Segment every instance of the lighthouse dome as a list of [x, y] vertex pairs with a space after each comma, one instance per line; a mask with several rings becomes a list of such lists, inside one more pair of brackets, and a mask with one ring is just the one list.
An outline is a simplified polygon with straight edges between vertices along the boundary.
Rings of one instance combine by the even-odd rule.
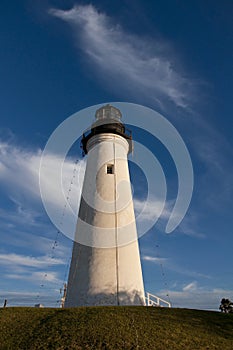
[[95, 118], [98, 120], [103, 120], [110, 119], [116, 121], [120, 121], [120, 120], [122, 117], [122, 115], [119, 109], [115, 107], [110, 105], [111, 104], [106, 104], [108, 105], [103, 106], [97, 110], [95, 114]]
[[133, 151], [132, 150], [132, 141], [131, 130], [127, 129], [122, 121], [121, 122], [122, 115], [119, 109], [109, 104], [107, 104], [98, 109], [95, 114], [95, 122], [91, 126], [91, 127], [84, 132], [81, 142], [81, 146], [83, 150], [83, 154], [87, 154], [88, 152], [87, 148], [87, 144], [90, 138], [98, 134], [107, 133], [116, 134], [121, 136], [128, 140], [129, 146], [129, 152]]

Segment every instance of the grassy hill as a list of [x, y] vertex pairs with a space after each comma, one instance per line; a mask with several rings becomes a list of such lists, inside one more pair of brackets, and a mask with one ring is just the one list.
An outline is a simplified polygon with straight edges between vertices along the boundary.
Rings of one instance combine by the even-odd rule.
[[65, 309], [54, 309], [48, 308], [44, 309], [30, 308], [6, 308], [0, 310], [0, 349], [44, 350], [49, 349], [65, 350], [76, 349], [94, 349], [131, 350], [135, 349], [148, 350], [190, 350], [201, 349], [210, 350], [214, 349], [233, 350], [233, 314], [224, 314], [213, 312], [185, 309], [174, 309], [147, 307], [88, 307]]

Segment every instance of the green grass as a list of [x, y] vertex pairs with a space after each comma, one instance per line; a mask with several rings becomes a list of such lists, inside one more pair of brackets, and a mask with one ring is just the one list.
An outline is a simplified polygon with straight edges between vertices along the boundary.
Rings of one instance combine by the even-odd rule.
[[185, 350], [206, 349], [233, 350], [233, 314], [222, 314], [218, 312], [213, 312], [185, 309], [176, 309], [145, 307], [88, 307], [64, 309], [54, 309], [48, 308], [44, 309], [30, 308], [6, 308], [0, 310], [0, 349], [44, 350], [49, 349], [65, 350], [76, 349], [86, 349], [131, 350], [135, 349], [148, 350]]

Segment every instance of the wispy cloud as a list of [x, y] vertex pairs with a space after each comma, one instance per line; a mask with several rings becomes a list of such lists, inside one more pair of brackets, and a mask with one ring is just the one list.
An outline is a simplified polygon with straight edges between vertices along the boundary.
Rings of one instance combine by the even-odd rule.
[[[40, 149], [34, 151], [30, 151], [6, 142], [0, 142], [0, 163], [2, 167], [0, 174], [1, 183], [4, 184], [4, 189], [6, 189], [8, 198], [15, 204], [15, 212], [1, 210], [0, 215], [3, 219], [7, 217], [14, 222], [24, 222], [28, 225], [36, 224], [40, 215], [36, 209], [35, 201], [41, 204], [41, 197], [39, 185], [39, 170], [42, 153]], [[54, 185], [54, 179], [55, 176], [54, 169], [58, 168], [55, 165], [62, 162], [58, 155], [47, 155], [47, 162], [49, 175], [46, 179], [42, 178], [48, 189], [50, 189], [48, 193], [48, 199], [57, 209], [58, 214], [62, 215], [62, 210], [66, 201], [66, 197], [72, 179], [72, 175], [74, 168], [74, 160], [68, 157], [63, 165], [62, 181], [64, 197], [62, 202], [57, 195], [57, 189]], [[85, 161], [81, 159], [76, 166], [77, 174], [82, 174], [73, 179], [72, 192], [69, 197], [69, 204], [76, 213], [80, 197], [82, 181], [79, 181], [80, 176], [82, 179], [85, 168]], [[22, 197], [24, 200], [24, 206], [22, 203]]]
[[166, 258], [161, 258], [147, 255], [143, 255], [142, 257], [142, 261], [143, 260], [151, 262], [160, 264], [161, 263], [166, 261], [168, 259]]
[[143, 210], [143, 216], [139, 216], [139, 220], [146, 220], [155, 222], [154, 221], [155, 217], [159, 217], [166, 220], [170, 217], [171, 213], [171, 210], [167, 207], [171, 205], [167, 203], [166, 207], [165, 207], [160, 216], [161, 207], [163, 207], [163, 204], [159, 199], [155, 198], [149, 201], [141, 200], [137, 198], [134, 198], [134, 206], [136, 218]]
[[[75, 45], [79, 47], [86, 56], [85, 62], [89, 62], [89, 66], [100, 78], [101, 83], [107, 81], [111, 90], [127, 91], [129, 97], [137, 98], [137, 103], [144, 103], [146, 96], [151, 98], [153, 107], [169, 106], [169, 101], [190, 111], [189, 107], [199, 109], [202, 104], [199, 98], [197, 103], [195, 90], [197, 86], [196, 82], [185, 73], [180, 70], [182, 63], [176, 64], [175, 53], [167, 42], [151, 38], [143, 38], [137, 35], [126, 32], [115, 20], [104, 13], [99, 11], [92, 5], [80, 5], [66, 11], [57, 9], [50, 9], [50, 14], [68, 23], [72, 28], [75, 40]], [[232, 167], [228, 160], [232, 155], [232, 150], [218, 131], [211, 126], [212, 122], [207, 115], [201, 115], [197, 112], [189, 113], [187, 118], [178, 121], [186, 136], [193, 148], [194, 155], [198, 157], [198, 162], [202, 162], [203, 167], [198, 171], [195, 191], [198, 195], [198, 206], [207, 206], [213, 209], [225, 208], [231, 199], [233, 190], [232, 179]], [[181, 231], [187, 235], [202, 238], [206, 237], [204, 233], [182, 224]], [[201, 79], [197, 84], [209, 84]], [[189, 127], [192, 120], [192, 128]], [[150, 212], [147, 217], [150, 219]]]
[[203, 167], [203, 173], [200, 185], [202, 190], [198, 192], [204, 203], [204, 204], [217, 211], [222, 210], [225, 212], [227, 207], [231, 204], [233, 192], [233, 180], [232, 176], [233, 168], [233, 164], [230, 160], [233, 156], [233, 152], [231, 144], [225, 136], [210, 123], [209, 124], [205, 120], [197, 121], [199, 129], [198, 139], [195, 134], [192, 137], [192, 146], [199, 159], [199, 160]]
[[112, 88], [114, 86], [129, 93], [133, 91], [133, 94], [148, 96], [155, 102], [162, 107], [164, 100], [171, 101], [177, 106], [185, 108], [189, 107], [194, 81], [189, 80], [184, 74], [180, 72], [176, 66], [171, 49], [168, 44], [160, 41], [141, 37], [127, 33], [123, 29], [119, 24], [115, 24], [113, 20], [105, 14], [100, 12], [92, 5], [80, 5], [66, 11], [55, 9], [49, 11], [50, 14], [63, 20], [71, 25], [74, 31], [76, 40], [75, 44], [81, 48], [90, 61], [90, 66], [95, 66], [95, 73], [98, 73], [102, 80], [108, 81]]
[[166, 266], [166, 268], [170, 270], [178, 273], [182, 275], [188, 276], [194, 278], [198, 278], [211, 279], [211, 276], [198, 271], [194, 271], [191, 269], [186, 268], [183, 266], [179, 266], [179, 265], [175, 263], [171, 263], [171, 261], [169, 261], [169, 262]]
[[49, 265], [60, 265], [66, 263], [61, 259], [54, 258], [47, 256], [37, 256], [39, 257], [28, 256], [17, 254], [12, 253], [10, 254], [0, 254], [0, 262], [1, 266], [5, 266], [10, 267], [15, 270], [17, 267], [22, 266], [37, 268], [40, 267], [46, 267]]
[[185, 217], [179, 226], [177, 230], [178, 232], [187, 236], [188, 236], [199, 239], [206, 239], [206, 235], [203, 231], [203, 229], [200, 229], [199, 226], [200, 226], [199, 222], [199, 218], [196, 211], [194, 209], [190, 212], [192, 213], [187, 213]]
[[17, 201], [18, 203], [11, 212], [11, 210], [1, 209], [0, 207], [0, 218], [2, 222], [2, 228], [4, 227], [13, 228], [17, 226], [19, 227], [19, 225], [27, 223], [27, 227], [36, 226], [43, 226], [40, 219], [42, 215], [42, 213], [41, 213], [34, 208], [33, 208], [29, 206], [24, 206]]
[[47, 289], [45, 293], [31, 292], [25, 290], [19, 291], [7, 291], [1, 290], [0, 293], [0, 300], [4, 301], [4, 299], [7, 299], [8, 303], [6, 304], [9, 306], [32, 306], [36, 304], [41, 303], [46, 306], [55, 306], [59, 305], [57, 301], [58, 301], [59, 295], [59, 291], [52, 288], [51, 289]]
[[[63, 281], [61, 277], [64, 275], [64, 266], [67, 262], [64, 257], [63, 259], [54, 257], [44, 256], [31, 256], [12, 253], [0, 254], [0, 261], [3, 283], [2, 287], [7, 286], [10, 288], [14, 288], [15, 295], [14, 304], [19, 304], [23, 302], [25, 298], [21, 299], [20, 294], [22, 288], [27, 284], [28, 290], [35, 290], [35, 295], [41, 296], [41, 294], [53, 295], [54, 301], [57, 297], [57, 289], [62, 286]], [[3, 293], [8, 300], [8, 298], [13, 302], [10, 294], [7, 290]], [[28, 302], [30, 304], [30, 298], [30, 294]], [[16, 297], [18, 292], [19, 296]]]
[[[28, 150], [12, 143], [6, 141], [0, 143], [0, 162], [2, 165], [2, 170], [0, 174], [1, 184], [2, 185], [1, 192], [4, 197], [5, 205], [4, 209], [0, 209], [1, 230], [0, 243], [1, 247], [0, 254], [0, 263], [3, 281], [2, 286], [6, 286], [7, 289], [11, 288], [16, 291], [23, 288], [26, 285], [31, 288], [38, 290], [42, 280], [45, 280], [46, 289], [51, 285], [59, 287], [63, 284], [60, 276], [64, 276], [64, 272], [71, 254], [71, 243], [64, 237], [60, 233], [59, 240], [53, 250], [55, 240], [58, 240], [57, 233], [57, 229], [52, 226], [42, 208], [39, 186], [39, 169], [41, 154], [41, 150]], [[63, 175], [64, 193], [68, 192], [68, 187], [71, 180], [74, 167], [73, 159], [67, 158], [63, 168]], [[57, 201], [56, 195], [51, 195], [51, 199], [56, 207], [58, 214], [61, 217], [65, 201], [61, 202]], [[49, 162], [52, 168], [54, 163], [60, 161], [59, 157], [54, 157], [53, 162]], [[16, 297], [10, 300], [16, 304], [22, 302]], [[78, 186], [75, 182], [74, 187], [74, 193], [78, 193]], [[47, 180], [53, 187], [53, 179], [52, 177]], [[8, 298], [7, 291], [4, 296]]]
[[142, 256], [142, 260], [149, 263], [159, 264], [161, 265], [162, 264], [165, 269], [168, 270], [175, 272], [181, 275], [188, 276], [194, 278], [200, 278], [209, 279], [212, 277], [201, 272], [194, 271], [190, 269], [185, 268], [184, 266], [180, 266], [174, 261], [170, 258], [161, 257], [157, 257], [151, 254], [152, 255], [146, 254], [148, 255], [144, 254]]
[[195, 309], [212, 310], [218, 311], [221, 299], [224, 297], [227, 298], [232, 299], [233, 294], [233, 290], [225, 289], [217, 289], [213, 288], [213, 289], [205, 287], [198, 285], [195, 281], [189, 284], [188, 284], [180, 290], [170, 290], [168, 291], [162, 290], [158, 293], [161, 298], [167, 299], [167, 295], [169, 295], [173, 307], [191, 308]]
[[11, 192], [12, 198], [16, 194], [15, 190], [20, 188], [21, 192], [25, 192], [30, 193], [30, 196], [34, 198], [38, 198], [39, 194], [38, 172], [39, 170], [39, 162], [41, 154], [41, 150], [37, 150], [36, 152], [30, 152], [16, 147], [9, 143], [0, 141], [0, 158], [1, 170], [0, 174], [1, 182], [10, 190], [12, 183], [15, 189]]
[[56, 272], [47, 272], [46, 274], [43, 272], [39, 271], [35, 271], [25, 274], [22, 273], [18, 274], [13, 274], [15, 273], [9, 274], [5, 274], [4, 277], [5, 278], [11, 279], [15, 281], [19, 280], [22, 281], [26, 281], [38, 285], [38, 281], [40, 281], [47, 284], [46, 285], [47, 289], [51, 283], [57, 285], [57, 286], [62, 284], [62, 280], [60, 278], [59, 280], [58, 273]]
[[[139, 231], [142, 224], [142, 227], [145, 222], [150, 222], [154, 223], [156, 218], [160, 219], [156, 224], [158, 228], [162, 231], [164, 231], [164, 226], [171, 215], [172, 209], [174, 206], [175, 200], [167, 200], [161, 214], [160, 213], [161, 208], [162, 204], [159, 199], [154, 198], [147, 202], [138, 198], [134, 198], [133, 203], [134, 201], [134, 205], [135, 213], [138, 227]], [[201, 232], [198, 228], [198, 220], [197, 215], [194, 215], [194, 209], [191, 214], [186, 214], [186, 215], [182, 222], [176, 230], [176, 233], [178, 233], [195, 238], [202, 239], [206, 237], [205, 233]], [[143, 215], [139, 214], [143, 211]]]
[[192, 292], [197, 290], [197, 283], [198, 282], [194, 281], [188, 284], [183, 287], [183, 291], [192, 291]]
[[[48, 288], [41, 288], [36, 291], [29, 289], [29, 284], [30, 280], [27, 275], [25, 279], [23, 279], [25, 287], [21, 290], [9, 290], [9, 285], [7, 289], [1, 289], [0, 294], [0, 300], [3, 304], [3, 300], [7, 299], [7, 306], [33, 306], [36, 304], [41, 303], [45, 306], [51, 307], [51, 306], [55, 307], [59, 305], [60, 300], [61, 296], [60, 290], [56, 288], [57, 281], [55, 275], [53, 275], [52, 280]], [[40, 280], [41, 276], [37, 274], [33, 275], [34, 280]], [[21, 276], [15, 281], [19, 283], [19, 278], [21, 281]], [[27, 285], [27, 289], [25, 288]]]

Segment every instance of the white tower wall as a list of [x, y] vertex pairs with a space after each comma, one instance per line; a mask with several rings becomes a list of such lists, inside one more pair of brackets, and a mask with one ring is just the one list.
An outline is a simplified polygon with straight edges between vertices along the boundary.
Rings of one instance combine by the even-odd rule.
[[[87, 144], [88, 155], [79, 213], [76, 230], [69, 276], [65, 306], [67, 307], [91, 305], [145, 305], [143, 281], [134, 212], [127, 157], [129, 146], [128, 141], [122, 136], [112, 133], [102, 133], [91, 137]], [[113, 174], [107, 173], [107, 165], [112, 166]]]

